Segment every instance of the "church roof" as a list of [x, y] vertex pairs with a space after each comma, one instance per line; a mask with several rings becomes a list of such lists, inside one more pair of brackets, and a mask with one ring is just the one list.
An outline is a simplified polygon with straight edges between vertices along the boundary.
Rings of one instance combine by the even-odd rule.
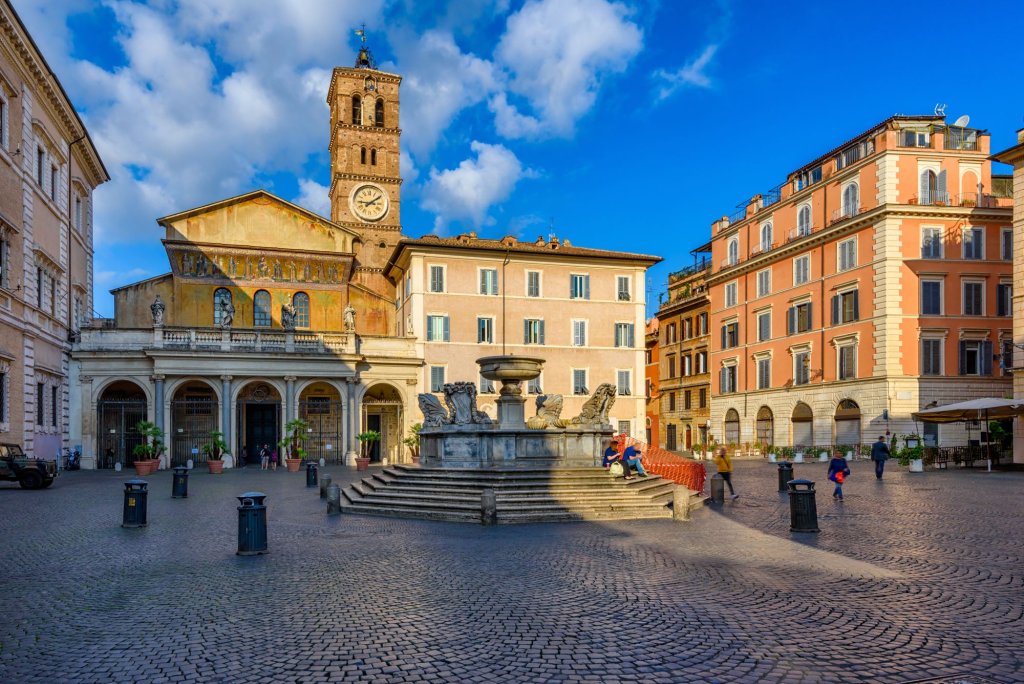
[[626, 261], [643, 263], [649, 267], [661, 261], [662, 257], [644, 254], [580, 247], [571, 244], [569, 240], [560, 240], [555, 236], [546, 241], [540, 235], [536, 241], [521, 241], [511, 235], [500, 239], [479, 238], [474, 232], [447, 237], [432, 235], [426, 235], [420, 238], [404, 238], [398, 242], [384, 270], [385, 278], [394, 269], [406, 249], [429, 249], [434, 248], [492, 252], [497, 254], [512, 253], [516, 254], [543, 255], [553, 254], [562, 257], [575, 257], [580, 259]]

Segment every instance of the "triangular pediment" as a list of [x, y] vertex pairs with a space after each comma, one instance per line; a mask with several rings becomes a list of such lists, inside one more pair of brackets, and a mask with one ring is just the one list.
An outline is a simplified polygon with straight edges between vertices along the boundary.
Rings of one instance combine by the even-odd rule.
[[160, 218], [157, 222], [166, 229], [165, 240], [172, 242], [187, 242], [199, 245], [242, 246], [252, 249], [301, 249], [305, 251], [347, 253], [353, 253], [353, 242], [360, 237], [356, 232], [263, 190], [248, 193]]

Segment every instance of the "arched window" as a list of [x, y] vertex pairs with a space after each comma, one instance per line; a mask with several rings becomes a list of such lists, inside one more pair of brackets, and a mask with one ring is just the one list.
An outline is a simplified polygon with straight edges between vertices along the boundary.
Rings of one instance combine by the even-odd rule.
[[268, 327], [272, 326], [271, 298], [269, 293], [264, 290], [259, 290], [254, 297], [253, 322], [255, 327]]
[[734, 445], [739, 444], [740, 438], [740, 422], [738, 412], [734, 409], [729, 409], [725, 416], [724, 427], [725, 443], [729, 445]]
[[214, 292], [213, 303], [214, 310], [213, 313], [213, 324], [218, 327], [222, 322], [222, 303], [225, 302], [231, 305], [232, 299], [231, 292], [225, 288], [219, 288]]
[[856, 183], [851, 183], [843, 190], [843, 213], [844, 217], [851, 217], [859, 214], [859, 189]]
[[367, 161], [367, 151], [365, 147], [362, 147], [360, 151], [360, 163], [365, 165]]
[[361, 98], [357, 95], [352, 98], [352, 118], [351, 123], [354, 125], [361, 125], [362, 121], [362, 105]]
[[945, 204], [948, 199], [946, 189], [946, 172], [943, 171], [937, 174], [932, 170], [926, 170], [921, 173], [920, 182], [920, 204]]
[[384, 127], [384, 101], [381, 99], [377, 99], [375, 106], [375, 127]]
[[773, 241], [772, 238], [772, 225], [770, 222], [763, 225], [762, 224], [760, 233], [761, 251], [766, 252], [771, 250]]
[[371, 165], [376, 165], [377, 163], [377, 150], [375, 149], [371, 149], [370, 152], [370, 161]]
[[798, 236], [805, 236], [811, 234], [811, 209], [809, 205], [800, 206], [798, 213]]
[[733, 265], [739, 262], [739, 249], [738, 238], [734, 237], [728, 242], [728, 253], [727, 257], [729, 265]]
[[303, 292], [297, 292], [293, 297], [292, 303], [296, 313], [296, 319], [295, 323], [296, 327], [308, 328], [310, 325], [310, 303], [309, 296]]
[[773, 413], [770, 408], [766, 406], [762, 406], [758, 411], [756, 419], [756, 437], [758, 442], [769, 446], [774, 444], [774, 430]]
[[792, 441], [794, 448], [801, 450], [812, 447], [814, 443], [813, 434], [813, 413], [810, 407], [806, 403], [798, 402], [794, 408], [791, 419], [792, 425]]
[[854, 401], [849, 399], [845, 399], [839, 402], [834, 416], [835, 426], [835, 445], [851, 446], [858, 445], [861, 440], [861, 411], [858, 404]]

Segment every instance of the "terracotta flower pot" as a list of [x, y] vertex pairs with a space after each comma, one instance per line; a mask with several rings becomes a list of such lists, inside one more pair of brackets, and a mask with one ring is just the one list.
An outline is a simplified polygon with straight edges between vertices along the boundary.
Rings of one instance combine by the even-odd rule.
[[298, 472], [301, 466], [302, 462], [302, 458], [286, 458], [285, 461], [288, 472]]
[[210, 474], [222, 474], [224, 469], [224, 460], [208, 460], [207, 463], [209, 470]]
[[356, 460], [357, 471], [363, 471], [367, 470], [370, 462], [370, 459], [367, 457], [357, 457]]

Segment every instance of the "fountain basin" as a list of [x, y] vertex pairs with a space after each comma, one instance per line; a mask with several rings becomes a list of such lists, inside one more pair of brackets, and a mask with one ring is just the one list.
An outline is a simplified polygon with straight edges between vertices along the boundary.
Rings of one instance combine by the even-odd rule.
[[479, 358], [476, 362], [480, 368], [480, 374], [485, 378], [493, 381], [510, 382], [517, 382], [528, 381], [536, 378], [540, 375], [544, 362], [544, 358], [512, 355], [498, 355]]

